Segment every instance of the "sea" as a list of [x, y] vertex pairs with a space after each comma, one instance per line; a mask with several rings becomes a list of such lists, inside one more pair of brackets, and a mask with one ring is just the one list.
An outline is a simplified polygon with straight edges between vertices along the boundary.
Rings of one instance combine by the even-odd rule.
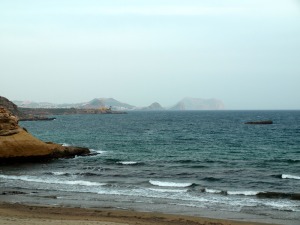
[[[52, 121], [26, 121], [20, 122], [30, 133], [44, 141], [60, 143], [64, 145], [88, 147], [92, 153], [87, 156], [80, 156], [73, 158], [52, 160], [48, 162], [0, 165], [0, 199], [7, 202], [76, 207], [120, 209], [178, 214], [281, 224], [300, 225], [300, 111], [167, 111], [139, 112], [131, 111], [125, 114], [61, 115]], [[261, 120], [272, 120], [274, 124], [264, 125], [251, 125], [244, 122]]]

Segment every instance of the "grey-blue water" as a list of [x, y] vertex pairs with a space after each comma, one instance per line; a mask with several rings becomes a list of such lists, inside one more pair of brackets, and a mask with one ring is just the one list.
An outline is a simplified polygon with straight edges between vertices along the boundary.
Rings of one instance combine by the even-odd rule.
[[[178, 112], [165, 111], [161, 112], [133, 112], [117, 115], [78, 115], [58, 116], [52, 121], [21, 122], [33, 135], [43, 140], [70, 145], [89, 147], [94, 154], [90, 156], [56, 160], [41, 164], [27, 164], [20, 166], [0, 166], [0, 185], [7, 189], [31, 190], [27, 201], [38, 201], [48, 193], [56, 197], [51, 203], [56, 204], [80, 202], [81, 206], [97, 206], [129, 208], [144, 210], [156, 210], [197, 215], [197, 211], [231, 212], [250, 215], [254, 218], [268, 218], [292, 223], [300, 220], [300, 111], [188, 111]], [[273, 125], [245, 125], [245, 121], [268, 120], [273, 120]]]

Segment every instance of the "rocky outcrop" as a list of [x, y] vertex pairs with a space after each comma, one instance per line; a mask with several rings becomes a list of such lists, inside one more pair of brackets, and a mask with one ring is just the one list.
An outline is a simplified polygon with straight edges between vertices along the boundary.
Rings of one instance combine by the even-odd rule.
[[90, 153], [89, 149], [85, 148], [77, 147], [63, 146], [59, 144], [53, 143], [46, 143], [36, 138], [26, 131], [26, 129], [22, 128], [18, 125], [18, 117], [14, 116], [10, 111], [3, 107], [0, 107], [0, 161], [23, 161], [42, 160], [56, 158], [69, 157], [73, 157], [77, 155], [85, 155]]
[[16, 134], [20, 132], [21, 130], [18, 125], [18, 118], [10, 113], [8, 110], [3, 107], [0, 107], [0, 136], [6, 136]]
[[19, 110], [17, 105], [7, 99], [7, 98], [0, 96], [0, 107], [3, 107], [7, 109], [11, 113], [16, 116], [20, 118], [25, 117], [25, 114], [23, 113]]
[[22, 109], [18, 108], [18, 106], [12, 102], [7, 99], [7, 98], [0, 96], [0, 107], [3, 107], [7, 109], [14, 115], [18, 117], [20, 121], [26, 121], [31, 120], [29, 121], [47, 120], [52, 120], [56, 118], [50, 118], [46, 117], [43, 115], [37, 115], [30, 113], [23, 112]]

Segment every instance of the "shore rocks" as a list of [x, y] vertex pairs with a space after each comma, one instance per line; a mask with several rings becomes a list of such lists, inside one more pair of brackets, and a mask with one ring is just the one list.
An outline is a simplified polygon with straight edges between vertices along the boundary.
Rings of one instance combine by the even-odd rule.
[[276, 199], [285, 198], [293, 200], [300, 200], [300, 194], [296, 193], [288, 193], [272, 192], [261, 192], [256, 195], [256, 196], [260, 198], [271, 198]]
[[0, 107], [0, 161], [37, 161], [47, 159], [60, 158], [69, 157], [73, 157], [77, 155], [86, 155], [90, 153], [89, 149], [85, 148], [68, 146], [63, 146], [59, 144], [53, 143], [46, 143], [36, 138], [29, 133], [18, 125], [18, 118], [15, 116], [4, 107]]

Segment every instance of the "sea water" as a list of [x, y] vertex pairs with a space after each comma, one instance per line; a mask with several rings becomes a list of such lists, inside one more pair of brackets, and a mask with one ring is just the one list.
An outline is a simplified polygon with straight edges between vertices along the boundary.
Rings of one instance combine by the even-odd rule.
[[[88, 147], [93, 153], [89, 156], [62, 159], [40, 164], [0, 165], [0, 186], [2, 190], [18, 190], [26, 193], [21, 196], [10, 197], [10, 201], [34, 203], [44, 203], [66, 205], [78, 205], [84, 207], [107, 207], [133, 209], [144, 211], [161, 211], [171, 213], [232, 218], [261, 221], [268, 221], [286, 224], [297, 224], [300, 219], [300, 111], [163, 111], [159, 112], [132, 112], [114, 115], [106, 114], [57, 116], [55, 121], [35, 121], [21, 122], [20, 125], [26, 128], [30, 133], [43, 140], [69, 145]], [[246, 125], [245, 121], [274, 120], [272, 125]]]

